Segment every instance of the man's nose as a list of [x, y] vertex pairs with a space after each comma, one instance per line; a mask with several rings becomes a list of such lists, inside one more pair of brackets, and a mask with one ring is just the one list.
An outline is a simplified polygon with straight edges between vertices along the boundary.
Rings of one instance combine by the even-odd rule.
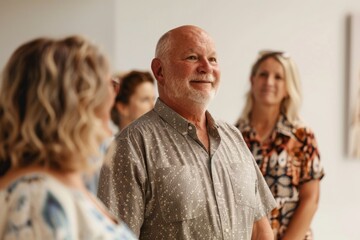
[[213, 70], [213, 68], [208, 59], [202, 58], [204, 59], [200, 59], [199, 63], [198, 70], [200, 73], [211, 73]]

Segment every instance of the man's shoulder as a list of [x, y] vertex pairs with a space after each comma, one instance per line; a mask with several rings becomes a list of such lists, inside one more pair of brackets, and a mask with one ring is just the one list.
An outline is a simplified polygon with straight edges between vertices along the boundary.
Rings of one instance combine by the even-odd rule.
[[159, 125], [161, 121], [161, 119], [157, 113], [153, 110], [151, 110], [132, 122], [117, 135], [117, 138], [122, 138], [136, 135], [140, 134], [140, 135], [150, 131], [154, 129], [158, 128]]
[[216, 120], [216, 123], [218, 127], [219, 131], [233, 132], [234, 133], [238, 134], [239, 132], [239, 131], [234, 125], [229, 123], [229, 122], [222, 120]]

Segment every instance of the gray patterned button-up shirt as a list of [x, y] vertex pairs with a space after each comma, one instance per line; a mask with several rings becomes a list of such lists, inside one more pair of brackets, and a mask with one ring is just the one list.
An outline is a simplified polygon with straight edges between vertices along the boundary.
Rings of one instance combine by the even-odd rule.
[[274, 208], [276, 204], [257, 166], [240, 133], [235, 127], [220, 121], [216, 121], [206, 112], [208, 133], [210, 141], [210, 149], [208, 153], [197, 136], [195, 126], [179, 115], [158, 99], [154, 109], [134, 122], [117, 136], [101, 170], [98, 196], [109, 208], [112, 213], [124, 220], [140, 239], [194, 239], [198, 240], [223, 239], [250, 239], [254, 221], [258, 220]]

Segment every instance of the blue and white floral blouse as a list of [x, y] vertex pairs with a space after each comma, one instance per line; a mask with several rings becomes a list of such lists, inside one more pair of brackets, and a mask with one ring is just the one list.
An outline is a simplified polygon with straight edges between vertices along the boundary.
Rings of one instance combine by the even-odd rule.
[[[40, 173], [32, 173], [21, 177], [12, 182], [7, 188], [0, 190], [0, 239], [10, 240], [11, 239], [64, 239], [68, 240], [87, 239], [108, 239], [131, 240], [137, 239], [134, 235], [123, 222], [116, 224], [98, 210], [92, 201], [81, 192], [67, 187], [54, 178], [46, 174]], [[103, 205], [99, 200], [98, 205]]]

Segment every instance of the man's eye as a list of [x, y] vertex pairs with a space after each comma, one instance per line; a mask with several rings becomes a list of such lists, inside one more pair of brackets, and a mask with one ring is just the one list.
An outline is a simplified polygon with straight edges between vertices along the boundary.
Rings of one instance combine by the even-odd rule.
[[190, 60], [197, 60], [197, 57], [195, 56], [188, 56], [187, 59]]
[[217, 63], [217, 59], [215, 57], [211, 57], [210, 59], [209, 57], [209, 62]]

